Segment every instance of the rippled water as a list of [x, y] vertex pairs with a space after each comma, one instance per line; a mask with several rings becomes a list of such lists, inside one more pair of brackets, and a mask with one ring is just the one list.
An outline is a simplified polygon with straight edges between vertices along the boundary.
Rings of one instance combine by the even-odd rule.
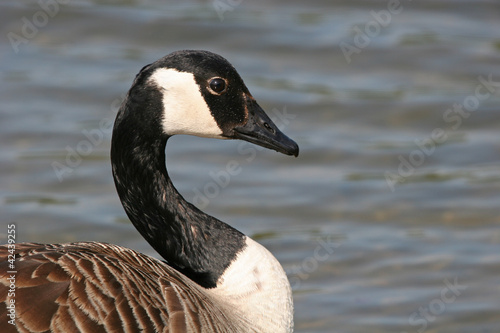
[[[500, 7], [498, 1], [364, 1], [224, 1], [189, 1], [168, 4], [162, 1], [114, 1], [64, 0], [55, 6], [53, 1], [7, 1], [0, 2], [1, 41], [0, 108], [0, 171], [1, 239], [6, 239], [7, 223], [16, 222], [18, 241], [57, 242], [96, 240], [120, 244], [155, 255], [127, 220], [114, 189], [109, 164], [110, 121], [137, 71], [143, 66], [172, 51], [185, 48], [208, 49], [225, 56], [234, 64], [261, 105], [275, 118], [278, 125], [301, 145], [300, 157], [296, 159], [236, 142], [177, 137], [168, 143], [168, 167], [180, 192], [195, 204], [255, 238], [271, 250], [284, 265], [294, 289], [296, 332], [499, 332], [500, 322]], [[215, 180], [232, 160], [239, 164], [239, 173], [221, 186]]]

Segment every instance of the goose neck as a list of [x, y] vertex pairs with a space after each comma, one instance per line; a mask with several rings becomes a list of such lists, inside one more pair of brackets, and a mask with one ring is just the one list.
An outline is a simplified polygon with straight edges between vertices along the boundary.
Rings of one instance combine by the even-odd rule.
[[208, 288], [216, 287], [217, 281], [239, 252], [245, 245], [245, 236], [230, 226], [204, 213], [185, 200], [174, 187], [165, 166], [165, 149], [168, 137], [156, 136], [139, 132], [135, 123], [122, 120], [115, 123], [112, 140], [111, 155], [113, 175], [118, 194], [126, 213], [135, 227], [156, 251], [172, 266], [202, 286]]

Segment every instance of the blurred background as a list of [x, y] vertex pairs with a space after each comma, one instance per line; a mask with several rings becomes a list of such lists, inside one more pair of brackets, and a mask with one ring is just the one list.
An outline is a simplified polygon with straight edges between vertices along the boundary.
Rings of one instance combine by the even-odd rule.
[[[123, 97], [140, 68], [177, 49], [205, 49], [223, 55], [237, 68], [253, 95], [284, 132], [299, 143], [301, 151], [297, 159], [242, 143], [177, 136], [168, 142], [167, 167], [178, 189], [189, 201], [258, 240], [275, 254], [287, 272], [294, 291], [296, 332], [499, 332], [500, 322], [500, 2], [492, 1], [445, 0], [441, 1], [275, 1], [225, 0], [180, 2], [153, 0], [46, 0], [34, 1], [5, 0], [0, 3], [0, 211], [0, 242], [6, 242], [7, 224], [16, 223], [17, 241], [62, 242], [93, 240], [119, 244], [157, 256], [128, 221], [115, 192], [109, 161], [111, 125]], [[228, 162], [238, 165], [237, 174], [224, 178]]]

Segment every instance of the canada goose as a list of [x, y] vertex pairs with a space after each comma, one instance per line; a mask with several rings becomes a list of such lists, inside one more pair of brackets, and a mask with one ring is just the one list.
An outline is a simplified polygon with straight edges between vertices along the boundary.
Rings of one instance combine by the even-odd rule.
[[3, 245], [0, 252], [0, 326], [2, 332], [167, 332], [290, 332], [293, 328], [293, 305], [290, 285], [280, 264], [268, 250], [232, 227], [205, 213], [186, 201], [174, 187], [167, 173], [165, 162], [165, 149], [168, 138], [176, 134], [183, 134], [222, 139], [241, 139], [289, 155], [298, 155], [298, 145], [282, 133], [259, 106], [232, 65], [222, 57], [211, 52], [190, 50], [174, 52], [143, 68], [136, 77], [117, 115], [112, 136], [111, 155], [112, 171], [117, 191], [128, 217], [140, 233], [166, 261], [162, 261], [126, 248], [99, 242], [82, 242], [63, 244], [46, 244], [24, 243], [15, 245], [16, 262], [9, 268], [9, 246]]

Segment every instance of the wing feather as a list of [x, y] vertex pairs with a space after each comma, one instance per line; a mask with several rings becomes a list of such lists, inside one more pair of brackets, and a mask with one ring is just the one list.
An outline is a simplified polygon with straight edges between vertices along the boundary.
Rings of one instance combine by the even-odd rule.
[[[226, 317], [222, 308], [207, 295], [207, 291], [161, 261], [125, 248], [114, 245], [92, 242], [47, 245], [31, 243], [16, 244], [16, 252], [15, 297], [9, 297], [8, 250], [7, 246], [0, 246], [0, 326], [3, 332], [140, 332], [236, 332], [237, 330]], [[11, 299], [15, 300], [16, 326], [8, 324], [8, 305]]]

